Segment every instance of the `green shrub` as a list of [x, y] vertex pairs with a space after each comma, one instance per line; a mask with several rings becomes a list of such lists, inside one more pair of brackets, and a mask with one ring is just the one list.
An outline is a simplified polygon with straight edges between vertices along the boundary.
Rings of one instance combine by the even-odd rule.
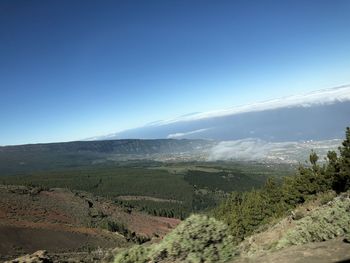
[[350, 233], [350, 198], [347, 196], [339, 196], [331, 204], [319, 208], [303, 218], [296, 222], [296, 226], [287, 232], [285, 236], [279, 241], [277, 247], [280, 248], [292, 245], [299, 245], [311, 242], [318, 242], [327, 240]]
[[140, 245], [136, 245], [121, 253], [117, 255], [114, 262], [117, 263], [144, 263], [148, 262], [148, 255], [150, 251], [150, 248], [145, 246]]
[[182, 223], [169, 234], [158, 244], [154, 244], [150, 246], [136, 246], [117, 255], [114, 263], [135, 262], [160, 262], [164, 261], [169, 262], [187, 262], [191, 263], [202, 262], [224, 262], [230, 259], [234, 254], [235, 249], [233, 243], [232, 237], [228, 233], [228, 225], [209, 217], [200, 215], [192, 215]]
[[[264, 186], [260, 189], [242, 193], [231, 193], [212, 213], [214, 217], [227, 223], [230, 227], [230, 234], [234, 236], [237, 243], [260, 229], [266, 224], [277, 218], [288, 215], [287, 214], [293, 209], [307, 201], [314, 200], [320, 196], [320, 204], [325, 204], [334, 198], [335, 193], [346, 192], [350, 187], [350, 128], [347, 128], [345, 140], [339, 148], [340, 156], [338, 157], [336, 152], [332, 151], [328, 152], [325, 164], [319, 165], [317, 162], [319, 158], [316, 153], [312, 151], [307, 165], [300, 165], [297, 173], [293, 176], [284, 177], [282, 184], [278, 184], [273, 178], [267, 180]], [[304, 216], [299, 212], [293, 216], [298, 220]]]
[[335, 192], [331, 190], [331, 191], [326, 192], [321, 194], [317, 197], [319, 200], [322, 206], [323, 205], [324, 205], [328, 203], [333, 200], [336, 196], [336, 192]]

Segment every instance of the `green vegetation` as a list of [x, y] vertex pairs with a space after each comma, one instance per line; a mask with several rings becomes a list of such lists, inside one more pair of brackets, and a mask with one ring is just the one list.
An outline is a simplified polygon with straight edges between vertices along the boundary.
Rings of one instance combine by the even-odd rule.
[[242, 241], [244, 237], [250, 234], [260, 226], [265, 224], [270, 221], [274, 217], [280, 217], [286, 209], [285, 205], [280, 202], [282, 196], [282, 192], [280, 188], [274, 180], [269, 179], [261, 190], [254, 190], [242, 193], [234, 192], [213, 211], [212, 215], [228, 224], [230, 228], [231, 233], [235, 238], [236, 243]]
[[117, 263], [135, 263], [158, 262], [209, 262], [224, 262], [231, 258], [235, 253], [233, 249], [232, 237], [227, 235], [228, 227], [223, 223], [207, 216], [192, 215], [164, 238], [160, 243], [147, 246], [136, 246], [118, 254], [114, 262]]
[[[328, 193], [318, 195], [316, 200], [312, 200], [312, 204], [317, 200], [317, 207], [305, 214], [297, 215], [298, 211], [297, 209], [294, 216], [294, 222], [288, 230], [282, 232], [282, 239], [279, 234], [273, 236], [270, 232], [259, 238], [265, 237], [270, 240], [266, 242], [254, 244], [254, 238], [248, 242], [248, 245], [238, 246], [234, 237], [229, 234], [230, 230], [228, 226], [222, 222], [206, 216], [198, 215], [193, 215], [184, 221], [158, 244], [135, 246], [119, 252], [115, 258], [115, 263], [128, 262], [144, 263], [151, 262], [226, 262], [241, 254], [250, 256], [259, 255], [259, 251], [272, 251], [293, 245], [300, 245], [312, 242], [317, 242], [329, 240], [339, 236], [343, 236], [347, 239], [350, 232], [350, 193], [348, 192], [337, 197], [327, 192]], [[327, 204], [322, 205], [324, 195], [326, 199], [333, 197]]]
[[318, 165], [318, 156], [314, 151], [310, 155], [310, 164], [307, 166], [299, 166], [298, 173], [294, 176], [285, 177], [281, 185], [273, 179], [268, 180], [262, 189], [242, 193], [234, 192], [214, 210], [213, 214], [217, 219], [222, 220], [230, 226], [231, 234], [234, 236], [237, 243], [241, 241], [247, 236], [251, 234], [265, 224], [276, 218], [286, 215], [287, 212], [306, 201], [311, 199], [318, 194], [333, 190], [339, 193], [348, 190], [350, 185], [350, 129], [347, 127], [345, 140], [339, 148], [340, 156], [333, 152], [328, 153], [327, 163], [322, 166]]
[[277, 243], [277, 248], [281, 248], [293, 245], [299, 245], [311, 242], [316, 242], [325, 241], [345, 234], [350, 233], [350, 200], [348, 194], [337, 198], [329, 204], [314, 211], [310, 214], [302, 218], [296, 222], [296, 227], [287, 232], [285, 236]]
[[[112, 232], [118, 232], [131, 242], [141, 244], [122, 251], [115, 257], [115, 262], [226, 262], [243, 250], [238, 244], [252, 234], [260, 232], [273, 222], [290, 214], [294, 209], [292, 228], [268, 244], [267, 250], [318, 241], [322, 241], [350, 233], [350, 201], [349, 197], [350, 183], [350, 129], [346, 128], [346, 137], [338, 151], [329, 151], [325, 163], [319, 164], [316, 152], [311, 152], [308, 165], [299, 165], [296, 174], [293, 166], [265, 164], [250, 162], [170, 162], [166, 163], [144, 160], [121, 161], [119, 156], [115, 160], [106, 158], [109, 148], [99, 144], [103, 149], [100, 153], [77, 153], [57, 152], [47, 155], [41, 151], [36, 154], [24, 151], [14, 152], [0, 152], [0, 164], [7, 164], [0, 167], [0, 182], [7, 184], [35, 186], [39, 189], [46, 189], [59, 187], [89, 192], [97, 196], [106, 197], [123, 207], [128, 214], [135, 209], [154, 215], [186, 219], [177, 227], [157, 244], [147, 244], [148, 237], [138, 236], [123, 224], [91, 207], [88, 214], [94, 219], [87, 222], [92, 227], [103, 228]], [[316, 198], [321, 207], [310, 213], [303, 210], [301, 205]], [[139, 143], [133, 142], [133, 151], [137, 152]], [[193, 211], [203, 214], [189, 216]], [[129, 146], [122, 151], [129, 152]], [[70, 146], [83, 147], [79, 144]]]
[[243, 191], [251, 189], [253, 187], [257, 187], [261, 186], [265, 178], [260, 176], [252, 177], [253, 176], [248, 176], [239, 170], [234, 170], [215, 172], [209, 172], [198, 170], [189, 170], [185, 175], [184, 179], [191, 184], [201, 189], [207, 189], [213, 191], [220, 190], [225, 192], [236, 191]]
[[[308, 165], [299, 165], [296, 174], [287, 177], [294, 168], [280, 165], [268, 165], [256, 163], [213, 162], [205, 163], [201, 162], [165, 163], [137, 160], [124, 162], [118, 161], [95, 162], [92, 158], [78, 159], [64, 166], [59, 164], [63, 159], [57, 158], [54, 166], [31, 166], [31, 169], [21, 172], [22, 166], [13, 174], [1, 174], [0, 180], [4, 184], [26, 185], [35, 186], [45, 189], [57, 187], [81, 190], [106, 197], [123, 206], [128, 213], [136, 209], [158, 216], [176, 217], [184, 219], [194, 212], [208, 213], [211, 217], [203, 215], [192, 215], [184, 221], [158, 244], [136, 246], [119, 253], [115, 259], [115, 263], [122, 262], [225, 262], [235, 255], [238, 249], [236, 245], [254, 233], [258, 232], [275, 220], [287, 216], [290, 211], [310, 200], [317, 198], [324, 207], [310, 214], [297, 209], [292, 218], [297, 222], [296, 227], [292, 229], [272, 246], [279, 248], [295, 244], [326, 240], [341, 235], [349, 234], [349, 214], [350, 206], [349, 197], [333, 200], [335, 195], [350, 190], [350, 128], [346, 129], [346, 137], [338, 152], [329, 151], [325, 163], [319, 165], [317, 153], [311, 152]], [[106, 218], [97, 222], [99, 226], [110, 231], [122, 233], [129, 241], [140, 243], [147, 242], [147, 238], [137, 236], [122, 224]], [[9, 154], [10, 159], [15, 155]], [[284, 168], [288, 168], [284, 174]]]
[[116, 197], [120, 195], [138, 195], [172, 199], [184, 201], [190, 197], [190, 186], [184, 182], [181, 175], [176, 175], [168, 176], [167, 172], [160, 170], [155, 170], [135, 168], [124, 168], [107, 166], [103, 167], [96, 167], [92, 166], [84, 169], [65, 169], [60, 171], [44, 172], [38, 172], [31, 175], [0, 177], [2, 181], [8, 184], [41, 185], [51, 188], [56, 187], [87, 191], [97, 195], [112, 197]]
[[[74, 190], [80, 190], [92, 193], [99, 196], [103, 196], [111, 199], [127, 208], [135, 208], [156, 215], [169, 216], [183, 218], [189, 214], [191, 210], [193, 195], [193, 187], [183, 180], [183, 175], [171, 174], [164, 170], [156, 170], [144, 168], [123, 167], [102, 165], [79, 168], [62, 169], [57, 171], [49, 171], [37, 172], [28, 175], [8, 176], [4, 176], [0, 178], [3, 184], [27, 185], [32, 186], [39, 186], [47, 188], [66, 188]], [[143, 196], [168, 199], [171, 200], [178, 200], [179, 204], [164, 202], [154, 202], [145, 200], [133, 201], [123, 201], [118, 199], [118, 196]]]
[[126, 240], [134, 243], [141, 244], [146, 242], [150, 240], [150, 238], [146, 236], [138, 235], [135, 232], [131, 231], [123, 224], [114, 220], [111, 220], [107, 218], [102, 220], [101, 220], [97, 226], [99, 228], [105, 229], [112, 232], [117, 232], [125, 237]]
[[[251, 234], [274, 219], [281, 217], [296, 206], [313, 199], [317, 196], [322, 206], [306, 216], [299, 211], [294, 214], [294, 220], [297, 220], [296, 226], [290, 230], [279, 240], [274, 240], [269, 249], [286, 247], [292, 245], [326, 240], [343, 235], [348, 235], [350, 231], [350, 205], [349, 192], [333, 199], [335, 191], [339, 192], [349, 190], [349, 181], [350, 175], [347, 171], [350, 158], [348, 154], [350, 147], [350, 129], [347, 128], [345, 141], [339, 149], [340, 153], [339, 158], [331, 151], [328, 156], [327, 164], [321, 166], [317, 164], [318, 156], [313, 151], [310, 155], [310, 165], [306, 167], [300, 166], [298, 172], [295, 176], [284, 178], [283, 182], [279, 183], [269, 177], [262, 189], [245, 192], [234, 192], [218, 207], [211, 214], [221, 221], [206, 216], [194, 215], [185, 220], [158, 244], [136, 246], [119, 253], [115, 259], [114, 263], [129, 262], [143, 263], [148, 262], [225, 262], [232, 258], [239, 250], [238, 243]], [[192, 171], [189, 176], [197, 176]], [[211, 189], [217, 189], [217, 184]], [[345, 186], [340, 187], [342, 181]]]
[[[0, 175], [14, 175], [31, 172], [46, 171], [53, 171], [67, 168], [88, 166], [96, 164], [110, 164], [116, 161], [125, 161], [129, 164], [129, 160], [138, 160], [143, 159], [147, 156], [156, 156], [170, 153], [191, 152], [195, 149], [205, 147], [212, 144], [208, 141], [198, 140], [179, 140], [169, 139], [143, 140], [131, 139], [129, 140], [86, 141], [79, 141], [60, 143], [34, 144], [0, 147]], [[141, 162], [146, 162], [148, 166], [156, 162], [148, 160]]]
[[149, 200], [117, 200], [115, 202], [124, 207], [130, 211], [135, 208], [139, 210], [147, 213], [152, 215], [159, 216], [174, 218], [178, 218], [182, 219], [186, 218], [191, 210], [190, 202], [183, 202], [179, 203], [171, 202], [161, 202]]
[[[261, 164], [239, 163], [231, 164], [221, 163], [160, 163], [149, 161], [130, 161], [126, 162], [106, 163], [57, 169], [56, 166], [40, 171], [28, 171], [17, 175], [1, 176], [0, 181], [4, 184], [35, 186], [45, 188], [53, 188], [57, 187], [90, 192], [96, 195], [106, 197], [113, 200], [127, 209], [137, 209], [158, 216], [174, 217], [184, 219], [191, 213], [211, 209], [216, 206], [232, 191], [239, 191], [248, 190], [254, 187], [260, 187], [266, 179], [266, 174], [273, 170], [269, 168], [263, 169]], [[141, 198], [134, 200], [125, 200], [118, 198], [120, 196], [133, 196]], [[160, 198], [165, 200], [164, 203], [146, 198]], [[224, 166], [220, 171], [220, 165]], [[199, 180], [203, 176], [203, 181]]]

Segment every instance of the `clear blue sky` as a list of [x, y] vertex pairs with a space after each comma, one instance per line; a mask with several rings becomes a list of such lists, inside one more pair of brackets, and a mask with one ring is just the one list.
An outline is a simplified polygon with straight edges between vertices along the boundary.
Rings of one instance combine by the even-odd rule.
[[95, 0], [79, 1], [60, 1], [0, 0], [0, 145], [74, 140], [105, 134], [188, 113], [218, 109], [277, 97], [350, 83], [350, 1], [329, 0], [255, 1], [163, 1], [99, 1]]

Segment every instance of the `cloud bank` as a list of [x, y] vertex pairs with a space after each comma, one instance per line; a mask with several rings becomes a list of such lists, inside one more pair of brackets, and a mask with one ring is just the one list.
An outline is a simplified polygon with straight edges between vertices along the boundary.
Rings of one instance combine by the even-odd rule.
[[221, 141], [238, 140], [254, 137], [262, 140], [278, 142], [313, 140], [324, 140], [340, 138], [343, 136], [344, 128], [349, 125], [350, 107], [350, 85], [298, 95], [261, 102], [251, 104], [247, 105], [209, 112], [186, 114], [174, 119], [154, 122], [147, 125], [125, 130], [107, 135], [93, 138], [102, 140], [111, 139], [128, 139], [132, 138], [145, 139], [179, 138], [196, 139], [208, 139]]
[[176, 122], [189, 121], [232, 115], [243, 113], [268, 110], [280, 108], [285, 108], [298, 106], [301, 107], [308, 107], [319, 104], [331, 104], [337, 102], [350, 101], [350, 85], [346, 85], [338, 87], [320, 90], [312, 92], [270, 100], [267, 101], [254, 103], [246, 105], [230, 107], [230, 108], [206, 112], [198, 113], [194, 113], [167, 120], [159, 121], [155, 123], [148, 124], [147, 126], [159, 126], [174, 123]]

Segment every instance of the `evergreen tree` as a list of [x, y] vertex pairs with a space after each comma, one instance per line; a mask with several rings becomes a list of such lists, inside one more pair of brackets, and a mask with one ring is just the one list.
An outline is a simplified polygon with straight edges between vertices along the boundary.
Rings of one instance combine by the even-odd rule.
[[309, 160], [312, 166], [312, 169], [314, 173], [317, 173], [319, 171], [319, 167], [317, 163], [317, 162], [319, 158], [317, 154], [312, 150], [309, 156]]
[[282, 199], [282, 190], [281, 186], [277, 183], [275, 179], [269, 177], [266, 182], [261, 192], [262, 196], [267, 203], [267, 208], [265, 213], [266, 213], [268, 217], [278, 217], [282, 215], [285, 210], [285, 204]]
[[328, 163], [325, 170], [325, 176], [329, 183], [332, 187], [332, 189], [336, 191], [336, 192], [340, 192], [342, 188], [342, 182], [339, 180], [340, 166], [339, 160], [336, 152], [334, 151], [330, 151], [327, 153], [327, 157]]
[[345, 139], [343, 142], [341, 147], [339, 147], [340, 155], [340, 169], [339, 176], [338, 180], [339, 180], [338, 184], [339, 188], [338, 190], [343, 191], [347, 191], [350, 187], [350, 128], [348, 127], [347, 126]]
[[269, 178], [261, 190], [254, 190], [240, 194], [238, 193], [232, 193], [215, 211], [214, 216], [224, 221], [229, 224], [231, 232], [238, 242], [251, 234], [262, 225], [271, 221], [272, 218], [285, 215], [289, 210], [318, 194], [332, 189], [338, 192], [346, 191], [350, 189], [350, 128], [346, 129], [346, 137], [339, 149], [340, 154], [339, 158], [336, 152], [330, 150], [327, 155], [327, 163], [322, 166], [318, 164], [318, 156], [313, 150], [309, 157], [309, 164], [305, 166], [300, 164], [297, 175], [285, 177], [282, 185], [277, 184], [272, 178]]

